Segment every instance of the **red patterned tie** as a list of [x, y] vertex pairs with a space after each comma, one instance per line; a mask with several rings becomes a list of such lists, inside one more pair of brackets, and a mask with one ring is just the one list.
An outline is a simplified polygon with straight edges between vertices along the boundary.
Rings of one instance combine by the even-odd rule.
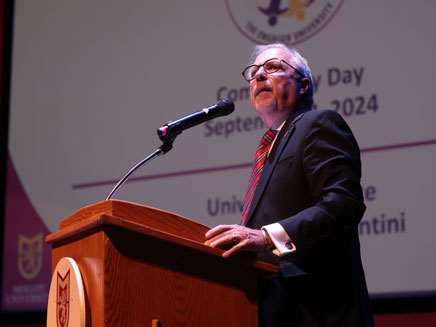
[[276, 135], [277, 131], [268, 130], [264, 135], [258, 148], [254, 160], [252, 173], [250, 178], [246, 195], [244, 201], [243, 211], [242, 212], [241, 225], [244, 225], [246, 221], [249, 208], [253, 198], [257, 184], [260, 178], [267, 156], [269, 148]]

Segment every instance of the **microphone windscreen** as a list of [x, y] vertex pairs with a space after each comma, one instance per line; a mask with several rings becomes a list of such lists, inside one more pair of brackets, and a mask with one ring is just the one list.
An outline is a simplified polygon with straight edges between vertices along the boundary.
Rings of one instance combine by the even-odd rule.
[[217, 104], [217, 107], [220, 108], [220, 112], [222, 112], [222, 115], [227, 115], [233, 112], [235, 108], [235, 106], [232, 100], [228, 99], [222, 99], [224, 100], [220, 100]]

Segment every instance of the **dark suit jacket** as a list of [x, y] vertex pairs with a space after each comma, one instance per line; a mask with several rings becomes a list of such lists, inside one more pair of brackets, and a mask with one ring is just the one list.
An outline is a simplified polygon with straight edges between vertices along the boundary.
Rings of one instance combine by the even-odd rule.
[[270, 280], [262, 280], [260, 285], [259, 326], [373, 326], [373, 321], [361, 259], [357, 227], [365, 210], [360, 182], [361, 174], [360, 151], [357, 143], [349, 127], [339, 114], [330, 110], [300, 110], [290, 116], [281, 130], [266, 162], [249, 211], [246, 226], [258, 229], [265, 225], [278, 222], [282, 225], [295, 245], [297, 250], [289, 256], [280, 259], [270, 253], [258, 254], [261, 259], [272, 261], [280, 265], [280, 275]]

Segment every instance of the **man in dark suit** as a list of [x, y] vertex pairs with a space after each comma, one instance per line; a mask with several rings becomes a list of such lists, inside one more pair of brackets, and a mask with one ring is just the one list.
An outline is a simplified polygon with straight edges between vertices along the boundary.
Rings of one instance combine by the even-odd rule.
[[227, 257], [241, 251], [254, 251], [260, 259], [276, 263], [280, 268], [279, 275], [269, 280], [261, 280], [259, 287], [259, 326], [374, 326], [361, 259], [357, 227], [365, 210], [360, 182], [361, 168], [359, 147], [349, 127], [339, 114], [330, 110], [311, 110], [313, 102], [313, 85], [311, 73], [306, 60], [295, 51], [281, 44], [256, 47], [253, 57], [255, 63], [244, 70], [243, 75], [250, 83], [251, 102], [255, 110], [270, 130], [265, 143], [259, 147], [245, 200], [241, 225], [220, 225], [210, 230], [206, 235], [208, 246], [227, 248], [222, 256]]

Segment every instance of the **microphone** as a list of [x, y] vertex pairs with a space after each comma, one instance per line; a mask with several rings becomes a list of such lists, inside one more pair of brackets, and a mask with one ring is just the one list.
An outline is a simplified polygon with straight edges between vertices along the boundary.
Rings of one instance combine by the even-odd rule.
[[217, 117], [228, 115], [234, 111], [234, 103], [228, 99], [224, 99], [211, 106], [174, 121], [170, 121], [163, 126], [158, 129], [157, 133], [159, 137], [162, 142], [166, 143], [174, 141], [175, 137], [187, 129]]

